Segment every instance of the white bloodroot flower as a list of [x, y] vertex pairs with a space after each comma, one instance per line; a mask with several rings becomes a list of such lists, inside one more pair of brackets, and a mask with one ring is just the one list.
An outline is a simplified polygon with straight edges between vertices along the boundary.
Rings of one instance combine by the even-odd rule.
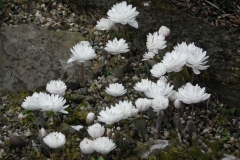
[[187, 60], [187, 54], [183, 52], [179, 52], [174, 50], [171, 52], [167, 52], [163, 58], [162, 62], [165, 67], [167, 72], [169, 73], [170, 72], [177, 72], [181, 71], [184, 65], [186, 64]]
[[88, 113], [88, 114], [86, 118], [86, 123], [88, 124], [92, 124], [94, 121], [96, 116], [95, 115], [93, 112], [92, 112]]
[[53, 111], [55, 113], [60, 112], [62, 113], [67, 114], [69, 113], [65, 110], [63, 109], [66, 109], [69, 105], [64, 106], [64, 105], [66, 102], [66, 100], [62, 97], [61, 97], [58, 95], [53, 95], [55, 94], [49, 95], [50, 94], [41, 93], [39, 96], [38, 100], [39, 102], [39, 107], [41, 110], [42, 111]]
[[157, 78], [159, 78], [165, 74], [166, 73], [166, 69], [163, 63], [160, 62], [160, 63], [155, 64], [150, 71], [153, 76]]
[[87, 41], [80, 41], [82, 42], [78, 43], [71, 49], [70, 50], [72, 54], [70, 59], [66, 62], [69, 63], [76, 61], [80, 63], [84, 63], [84, 62], [92, 59], [96, 57], [97, 55], [94, 50], [91, 46], [89, 42]]
[[160, 34], [164, 36], [165, 37], [167, 37], [170, 33], [170, 29], [165, 26], [161, 26], [158, 32]]
[[104, 126], [102, 126], [98, 123], [96, 123], [92, 125], [90, 126], [89, 126], [87, 130], [90, 136], [94, 139], [100, 137], [104, 134], [105, 130]]
[[40, 109], [39, 104], [39, 95], [43, 93], [41, 91], [40, 93], [34, 92], [32, 96], [29, 96], [25, 98], [23, 103], [22, 103], [21, 107], [27, 110], [38, 110]]
[[194, 87], [191, 83], [187, 83], [183, 88], [179, 88], [177, 93], [175, 94], [177, 94], [177, 98], [181, 101], [186, 104], [189, 104], [198, 103], [207, 99], [210, 97], [210, 94], [205, 93], [205, 88], [200, 88], [197, 83], [196, 87], [195, 85]]
[[110, 86], [105, 89], [106, 93], [114, 97], [118, 97], [124, 95], [127, 91], [122, 84], [117, 83], [113, 83], [108, 85]]
[[116, 148], [116, 144], [110, 139], [107, 137], [98, 137], [100, 138], [96, 138], [93, 142], [94, 145], [93, 145], [96, 152], [103, 154], [103, 155], [108, 154], [108, 153]]
[[151, 59], [155, 56], [155, 53], [153, 52], [148, 52], [144, 54], [143, 57], [142, 61], [147, 61]]
[[121, 23], [123, 25], [129, 24], [131, 26], [135, 28], [138, 28], [138, 24], [136, 20], [135, 20], [137, 15], [140, 13], [136, 11], [136, 7], [132, 8], [132, 5], [127, 5], [126, 1], [123, 1], [123, 2], [115, 4], [107, 13], [109, 19], [110, 19], [116, 23]]
[[209, 57], [207, 56], [206, 55], [206, 51], [203, 52], [203, 49], [198, 47], [193, 44], [195, 43], [191, 43], [188, 45], [187, 46], [186, 42], [182, 42], [174, 47], [174, 50], [186, 53], [187, 55], [187, 62], [186, 64], [187, 66], [192, 68], [194, 73], [196, 74], [200, 74], [200, 71], [198, 70], [205, 70], [210, 66], [208, 65], [204, 65], [208, 62], [206, 61], [205, 60]]
[[159, 32], [154, 32], [153, 34], [149, 33], [147, 36], [147, 42], [146, 44], [148, 51], [156, 53], [158, 52], [158, 50], [164, 49], [166, 47], [166, 43], [165, 38], [163, 35], [159, 34], [157, 33]]
[[122, 120], [122, 119], [124, 115], [123, 111], [119, 108], [115, 107], [112, 106], [111, 108], [107, 107], [106, 106], [106, 110], [102, 110], [99, 112], [98, 121], [103, 122], [109, 125], [114, 124], [114, 123], [119, 121]]
[[210, 56], [206, 56], [206, 51], [203, 52], [203, 49], [196, 47], [196, 49], [192, 52], [188, 53], [187, 63], [186, 64], [187, 66], [192, 68], [193, 72], [196, 74], [200, 74], [200, 70], [206, 70], [209, 66], [210, 65], [205, 65], [208, 61], [205, 60]]
[[97, 20], [97, 25], [95, 27], [96, 29], [101, 30], [105, 30], [109, 31], [114, 25], [115, 23], [111, 20], [107, 18], [101, 18], [98, 22]]
[[60, 132], [53, 132], [49, 134], [44, 138], [43, 139], [44, 143], [49, 146], [49, 147], [54, 149], [62, 147], [66, 142], [66, 140], [65, 135]]
[[47, 91], [52, 94], [58, 94], [60, 96], [64, 96], [65, 94], [65, 90], [66, 92], [67, 87], [63, 81], [59, 80], [52, 80], [47, 84], [46, 89]]
[[142, 112], [146, 111], [150, 108], [151, 104], [151, 100], [146, 98], [138, 98], [135, 102], [136, 107], [138, 110], [138, 111]]
[[85, 138], [80, 142], [80, 146], [79, 144], [81, 152], [85, 154], [90, 154], [94, 153], [95, 149], [94, 151], [93, 141], [87, 138]]
[[120, 109], [121, 111], [122, 109], [123, 114], [123, 118], [121, 119], [126, 119], [133, 116], [137, 115], [138, 111], [139, 110], [135, 108], [135, 105], [134, 107], [131, 101], [123, 100], [125, 101], [118, 101], [120, 102], [116, 104], [115, 107]]
[[122, 53], [127, 53], [129, 51], [129, 47], [127, 43], [125, 43], [126, 41], [122, 38], [119, 40], [116, 39], [118, 38], [114, 38], [113, 41], [109, 40], [108, 41], [105, 48], [104, 49], [109, 53], [113, 55], [119, 54]]
[[152, 83], [150, 86], [144, 93], [148, 98], [158, 98], [160, 96], [169, 97], [173, 92], [173, 86], [174, 88], [173, 84], [171, 87], [170, 84], [171, 83], [167, 83], [161, 80], [158, 80], [157, 83]]
[[153, 81], [151, 81], [147, 79], [141, 79], [141, 81], [136, 83], [134, 87], [135, 90], [141, 92], [145, 92], [150, 86], [152, 82]]
[[153, 111], [158, 112], [164, 110], [168, 107], [169, 103], [169, 102], [168, 98], [166, 98], [162, 96], [158, 96], [157, 98], [152, 99], [151, 107], [153, 108]]

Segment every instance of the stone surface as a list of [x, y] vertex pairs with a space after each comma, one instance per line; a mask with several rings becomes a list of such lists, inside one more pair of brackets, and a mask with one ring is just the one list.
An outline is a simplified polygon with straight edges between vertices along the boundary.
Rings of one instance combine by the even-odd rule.
[[0, 62], [0, 93], [1, 95], [7, 92], [12, 92], [24, 90], [34, 90], [39, 87], [45, 87], [47, 83], [51, 80], [58, 79], [62, 79], [63, 81], [67, 81], [68, 86], [71, 86], [79, 84], [80, 70], [80, 66], [74, 63], [68, 64], [66, 63], [70, 56], [70, 48], [77, 43], [85, 39], [79, 34], [81, 33], [62, 31], [54, 31], [48, 30], [43, 27], [40, 27], [32, 25], [19, 25], [13, 28], [9, 27], [0, 29], [0, 51], [1, 55]]

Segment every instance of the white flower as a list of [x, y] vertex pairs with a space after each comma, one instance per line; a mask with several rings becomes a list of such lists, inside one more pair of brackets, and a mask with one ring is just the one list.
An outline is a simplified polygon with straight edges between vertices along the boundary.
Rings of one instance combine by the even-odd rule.
[[166, 73], [166, 69], [164, 65], [162, 64], [164, 63], [158, 63], [154, 65], [150, 71], [151, 72], [153, 76], [158, 78], [162, 76]]
[[116, 144], [110, 139], [107, 137], [100, 137], [96, 139], [93, 142], [94, 145], [93, 145], [96, 152], [103, 154], [108, 154], [108, 153], [116, 148]]
[[32, 96], [30, 96], [26, 97], [24, 101], [21, 106], [23, 106], [21, 107], [27, 110], [39, 110], [40, 108], [38, 104], [39, 104], [39, 99], [38, 101], [39, 93], [34, 92]]
[[150, 86], [144, 93], [148, 98], [158, 98], [159, 96], [163, 96], [168, 97], [172, 94], [173, 90], [173, 86], [174, 85], [170, 86], [170, 83], [167, 83], [161, 80], [158, 80], [157, 83], [152, 83]]
[[203, 52], [203, 49], [200, 48], [194, 45], [194, 43], [190, 43], [188, 46], [186, 43], [187, 42], [183, 42], [174, 47], [174, 50], [186, 53], [187, 55], [187, 62], [186, 64], [187, 66], [192, 68], [194, 73], [196, 74], [200, 74], [200, 71], [198, 70], [204, 70], [208, 68], [210, 66], [208, 65], [204, 65], [208, 62], [206, 61], [205, 60], [209, 57], [207, 56], [206, 55], [206, 51]]
[[122, 120], [122, 119], [124, 115], [123, 111], [119, 108], [114, 107], [108, 108], [110, 107], [106, 107], [106, 110], [102, 110], [99, 112], [98, 121], [104, 122], [104, 123], [108, 124], [112, 124], [121, 120]]
[[90, 136], [95, 139], [96, 138], [100, 137], [104, 134], [105, 130], [104, 126], [102, 126], [98, 123], [96, 123], [92, 125], [90, 126], [89, 126], [87, 130]]
[[179, 100], [181, 100], [183, 103], [188, 104], [198, 103], [207, 99], [210, 97], [210, 94], [205, 93], [205, 88], [200, 88], [197, 83], [196, 87], [195, 85], [194, 87], [191, 83], [187, 83], [183, 88], [179, 88], [177, 93], [176, 93]]
[[158, 112], [162, 110], [164, 110], [168, 107], [169, 103], [169, 102], [168, 98], [166, 98], [162, 96], [158, 96], [157, 98], [152, 99], [152, 102], [151, 106], [153, 109], [153, 111]]
[[82, 153], [87, 154], [92, 154], [95, 150], [94, 151], [94, 146], [92, 145], [94, 145], [93, 141], [87, 138], [84, 138], [80, 143], [80, 145], [79, 145], [82, 152]]
[[71, 49], [70, 50], [72, 54], [70, 59], [69, 59], [67, 63], [72, 63], [70, 62], [76, 61], [80, 63], [82, 63], [91, 59], [95, 58], [97, 56], [93, 48], [91, 47], [89, 42], [87, 41], [80, 41], [82, 42], [78, 43]]
[[89, 124], [93, 123], [93, 121], [94, 121], [96, 116], [95, 115], [93, 112], [92, 112], [88, 113], [88, 114], [86, 118], [86, 123]]
[[49, 134], [44, 138], [43, 139], [44, 143], [50, 147], [51, 148], [55, 149], [63, 146], [66, 142], [66, 140], [65, 135], [60, 132], [53, 132]]
[[113, 54], [111, 55], [115, 55], [121, 53], [125, 53], [129, 51], [129, 48], [127, 43], [125, 43], [126, 41], [122, 38], [119, 40], [116, 39], [118, 38], [114, 38], [113, 41], [109, 40], [108, 41], [106, 45], [105, 49], [107, 52]]
[[142, 112], [148, 110], [150, 108], [151, 104], [151, 100], [146, 98], [138, 98], [135, 102], [135, 104], [138, 110]]
[[43, 93], [41, 94], [40, 95], [38, 99], [39, 99], [39, 106], [42, 112], [43, 111], [53, 111], [55, 113], [60, 112], [66, 114], [68, 114], [68, 112], [63, 109], [65, 109], [69, 106], [68, 105], [64, 106], [64, 105], [66, 102], [66, 100], [62, 97], [58, 96], [60, 95], [55, 95], [53, 94], [51, 95]]
[[167, 52], [163, 58], [162, 62], [165, 67], [167, 72], [169, 73], [170, 72], [177, 72], [181, 71], [183, 67], [186, 63], [187, 59], [187, 54], [183, 52], [179, 52], [174, 50], [171, 52]]
[[76, 125], [74, 126], [70, 126], [77, 131], [78, 131], [84, 127], [85, 126], [80, 125]]
[[65, 94], [65, 90], [66, 92], [67, 87], [63, 81], [59, 80], [52, 80], [47, 84], [46, 89], [47, 91], [52, 94], [57, 94], [61, 96], [64, 96]]
[[123, 100], [125, 101], [118, 101], [120, 102], [116, 104], [115, 107], [120, 109], [121, 111], [122, 109], [123, 114], [123, 118], [121, 119], [126, 119], [130, 117], [135, 116], [138, 112], [138, 110], [133, 106], [131, 101]]
[[200, 74], [200, 71], [198, 70], [205, 70], [210, 66], [208, 65], [204, 65], [209, 61], [204, 61], [210, 56], [206, 56], [206, 51], [202, 52], [204, 51], [200, 48], [196, 47], [196, 49], [192, 52], [188, 53], [187, 63], [186, 64], [187, 66], [192, 68], [194, 73], [196, 74]]
[[114, 25], [115, 24], [112, 20], [105, 18], [101, 18], [98, 22], [97, 20], [97, 25], [95, 27], [96, 29], [101, 30], [107, 30], [107, 31], [111, 29]]
[[135, 90], [141, 92], [145, 92], [150, 86], [152, 82], [153, 81], [151, 81], [147, 79], [141, 79], [141, 82], [137, 82], [134, 87]]
[[106, 93], [112, 96], [116, 97], [124, 95], [127, 91], [122, 84], [116, 83], [112, 83], [114, 84], [110, 84], [108, 85], [110, 86], [105, 89]]
[[170, 33], [170, 29], [165, 26], [161, 26], [158, 32], [160, 34], [164, 36], [165, 37], [167, 37]]
[[159, 34], [157, 33], [159, 32], [154, 32], [153, 34], [149, 33], [147, 36], [147, 43], [146, 43], [148, 51], [156, 53], [158, 52], [158, 50], [164, 49], [166, 47], [166, 43], [165, 38], [163, 35]]
[[123, 2], [115, 4], [107, 13], [109, 19], [110, 19], [116, 23], [120, 23], [124, 25], [128, 24], [133, 27], [136, 28], [138, 28], [138, 24], [136, 20], [135, 20], [137, 15], [140, 13], [136, 11], [136, 7], [132, 8], [132, 5], [127, 5], [127, 4], [124, 0]]
[[143, 57], [142, 61], [146, 61], [154, 57], [155, 55], [155, 53], [153, 52], [148, 52], [144, 54]]

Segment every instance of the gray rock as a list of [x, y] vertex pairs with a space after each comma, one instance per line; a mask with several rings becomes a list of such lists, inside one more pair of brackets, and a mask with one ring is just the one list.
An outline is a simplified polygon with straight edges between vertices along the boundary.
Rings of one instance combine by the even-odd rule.
[[[0, 56], [1, 54], [0, 63], [0, 95], [6, 92], [14, 92], [24, 90], [33, 90], [39, 87], [45, 87], [47, 83], [51, 80], [58, 79], [65, 81], [68, 87], [73, 87], [79, 85], [80, 81], [80, 65], [74, 63], [68, 64], [66, 63], [70, 56], [70, 48], [77, 43], [85, 39], [79, 34], [81, 33], [62, 31], [52, 31], [45, 28], [32, 25], [27, 25], [23, 24], [18, 26], [5, 28], [0, 28]], [[91, 71], [86, 71], [87, 75], [91, 75]], [[90, 62], [84, 65], [89, 66]]]

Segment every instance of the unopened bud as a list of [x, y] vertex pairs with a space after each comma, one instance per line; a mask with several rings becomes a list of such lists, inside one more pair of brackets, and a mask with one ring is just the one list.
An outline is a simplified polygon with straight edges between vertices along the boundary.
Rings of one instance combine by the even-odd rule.
[[176, 109], [180, 109], [182, 106], [182, 102], [178, 99], [177, 98], [174, 102], [174, 106]]
[[43, 137], [45, 137], [47, 134], [46, 130], [43, 128], [42, 127], [39, 131], [39, 134]]
[[91, 112], [89, 113], [88, 114], [86, 118], [86, 123], [88, 124], [92, 124], [94, 122], [95, 118], [95, 114]]

